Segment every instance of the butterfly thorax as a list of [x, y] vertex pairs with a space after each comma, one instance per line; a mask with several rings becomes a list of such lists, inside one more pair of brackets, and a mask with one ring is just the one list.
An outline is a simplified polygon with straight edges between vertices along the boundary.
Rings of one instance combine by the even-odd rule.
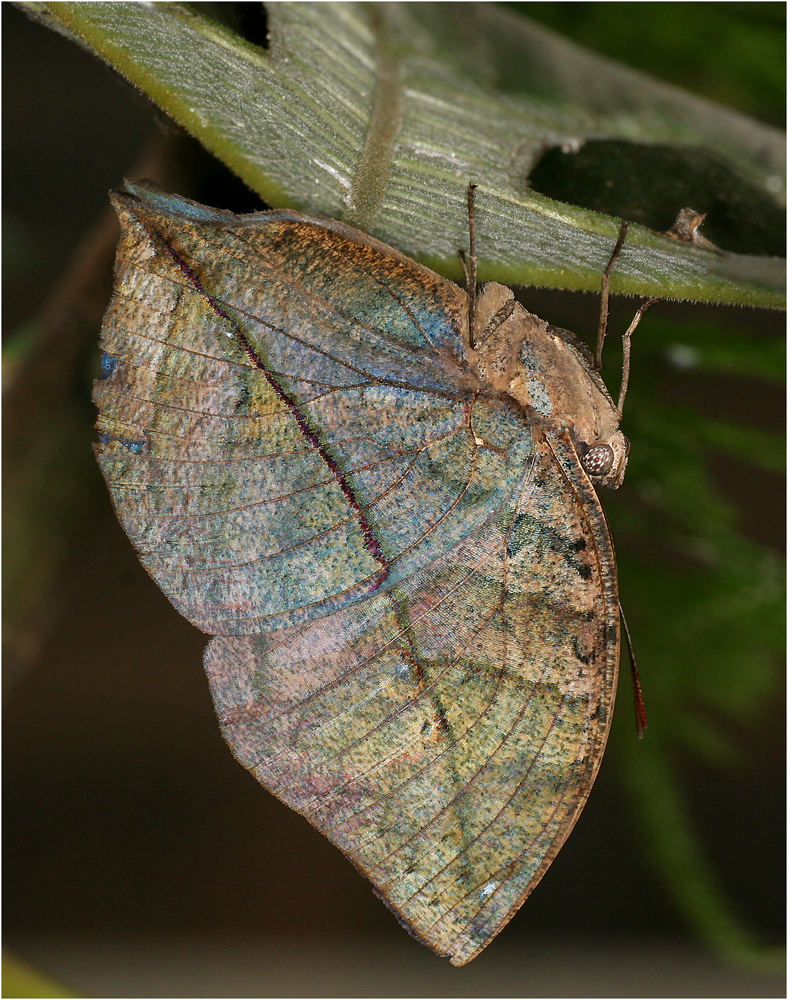
[[496, 283], [488, 283], [477, 301], [474, 345], [467, 350], [468, 362], [483, 385], [510, 396], [531, 413], [540, 424], [550, 429], [570, 431], [582, 463], [595, 482], [617, 489], [623, 481], [630, 444], [619, 429], [620, 414], [598, 374], [583, 353], [557, 330], [516, 303], [511, 289]]

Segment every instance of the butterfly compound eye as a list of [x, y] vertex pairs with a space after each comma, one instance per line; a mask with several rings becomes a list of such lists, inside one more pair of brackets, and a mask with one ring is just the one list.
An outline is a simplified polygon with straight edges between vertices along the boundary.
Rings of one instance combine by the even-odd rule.
[[588, 449], [582, 457], [581, 463], [586, 472], [592, 476], [599, 476], [604, 475], [610, 471], [612, 467], [614, 459], [613, 449], [609, 444], [600, 442], [593, 445]]

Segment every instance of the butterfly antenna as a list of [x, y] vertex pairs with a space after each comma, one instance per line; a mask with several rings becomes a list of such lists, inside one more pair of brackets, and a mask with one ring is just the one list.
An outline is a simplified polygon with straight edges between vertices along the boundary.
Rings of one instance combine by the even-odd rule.
[[600, 315], [595, 357], [595, 368], [600, 371], [602, 364], [602, 351], [606, 334], [609, 310], [610, 277], [627, 235], [628, 225], [626, 221], [622, 221], [618, 238], [608, 263], [602, 276], [601, 289]]
[[469, 253], [467, 259], [464, 251], [460, 249], [459, 254], [465, 275], [466, 287], [469, 299], [468, 326], [468, 348], [473, 349], [475, 345], [477, 272], [477, 261], [475, 247], [475, 196], [476, 184], [470, 182], [467, 193], [467, 203], [469, 230]]
[[643, 692], [640, 680], [630, 633], [621, 603], [619, 603], [620, 616], [629, 656], [633, 682], [633, 690], [637, 735], [639, 739], [643, 738], [645, 731], [648, 727], [647, 717]]

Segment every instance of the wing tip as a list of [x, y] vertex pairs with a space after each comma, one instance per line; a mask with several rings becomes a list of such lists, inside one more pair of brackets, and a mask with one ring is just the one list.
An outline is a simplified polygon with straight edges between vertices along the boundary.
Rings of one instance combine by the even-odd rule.
[[109, 197], [122, 225], [128, 217], [138, 220], [143, 216], [165, 217], [195, 223], [220, 223], [225, 224], [237, 218], [232, 212], [212, 208], [179, 195], [167, 192], [150, 179], [131, 180], [124, 178], [123, 187], [109, 191]]

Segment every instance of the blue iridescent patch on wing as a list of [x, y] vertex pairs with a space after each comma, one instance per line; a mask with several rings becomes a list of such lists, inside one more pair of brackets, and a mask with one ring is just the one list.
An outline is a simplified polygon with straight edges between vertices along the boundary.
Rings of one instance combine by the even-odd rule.
[[140, 455], [145, 447], [146, 441], [136, 441], [115, 436], [110, 434], [102, 433], [99, 438], [101, 444], [109, 444], [116, 441], [128, 449], [132, 453], [136, 455]]
[[125, 179], [124, 186], [126, 192], [136, 197], [150, 209], [170, 215], [187, 219], [193, 222], [216, 223], [227, 223], [236, 220], [230, 212], [213, 209], [177, 195], [166, 193], [151, 182], [133, 182]]
[[117, 367], [119, 359], [103, 352], [101, 357], [99, 378], [103, 380], [107, 379], [113, 374]]

